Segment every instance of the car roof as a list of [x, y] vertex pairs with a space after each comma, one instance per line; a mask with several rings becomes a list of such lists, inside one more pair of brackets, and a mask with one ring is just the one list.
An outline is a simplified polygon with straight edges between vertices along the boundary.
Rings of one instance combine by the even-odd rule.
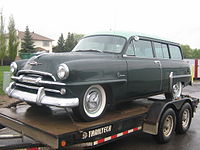
[[150, 35], [148, 34], [135, 32], [123, 31], [105, 31], [101, 32], [96, 32], [92, 34], [84, 36], [87, 37], [87, 36], [100, 35], [112, 35], [126, 37], [124, 38], [128, 39], [133, 36], [145, 37], [146, 38], [155, 39], [161, 41], [165, 41], [169, 43], [173, 43], [174, 44], [179, 45], [179, 43], [171, 41], [171, 40], [164, 38], [159, 37], [154, 35]]

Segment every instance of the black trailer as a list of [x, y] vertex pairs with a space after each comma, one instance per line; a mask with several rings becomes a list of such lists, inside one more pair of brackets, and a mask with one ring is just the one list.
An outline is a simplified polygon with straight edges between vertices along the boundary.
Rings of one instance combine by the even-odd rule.
[[[192, 118], [196, 110], [199, 100], [188, 96], [183, 96], [182, 99], [174, 100], [167, 100], [159, 97], [157, 98], [141, 99], [122, 104], [117, 108], [112, 108], [108, 109], [105, 115], [99, 120], [91, 122], [80, 122], [73, 119], [71, 111], [67, 109], [63, 109], [52, 107], [31, 107], [28, 105], [17, 105], [16, 107], [6, 108], [0, 108], [0, 123], [4, 126], [9, 128], [19, 133], [23, 136], [26, 136], [38, 142], [32, 144], [40, 144], [41, 147], [45, 145], [54, 149], [66, 149], [72, 147], [80, 147], [91, 148], [99, 146], [138, 132], [145, 132], [156, 136], [156, 139], [161, 143], [169, 142], [174, 130], [178, 133], [183, 134], [189, 129]], [[4, 148], [9, 147], [9, 145], [5, 145]]]

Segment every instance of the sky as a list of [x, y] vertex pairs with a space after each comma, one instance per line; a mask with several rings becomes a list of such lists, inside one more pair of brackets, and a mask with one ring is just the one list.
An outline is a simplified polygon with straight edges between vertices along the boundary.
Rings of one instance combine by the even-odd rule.
[[182, 44], [188, 44], [192, 48], [196, 48], [200, 49], [200, 0], [0, 0], [0, 11], [2, 11], [5, 19], [6, 24], [8, 24], [9, 16], [13, 15], [17, 30], [24, 31], [27, 25], [31, 31], [53, 39], [55, 45], [61, 33], [63, 33], [66, 38], [68, 32], [83, 34], [88, 34], [100, 31], [117, 30], [139, 32], [163, 37]]

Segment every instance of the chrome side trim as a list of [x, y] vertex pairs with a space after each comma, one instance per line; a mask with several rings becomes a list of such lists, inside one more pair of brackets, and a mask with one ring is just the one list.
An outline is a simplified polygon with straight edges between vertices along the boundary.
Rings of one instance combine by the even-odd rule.
[[52, 81], [47, 81], [43, 80], [40, 78], [24, 77], [26, 76], [20, 75], [19, 77], [15, 76], [12, 76], [11, 79], [17, 81], [15, 80], [25, 83], [30, 83], [38, 85], [40, 84], [44, 84], [55, 85], [66, 86], [66, 84], [64, 83]]
[[60, 98], [49, 96], [46, 95], [43, 87], [40, 87], [37, 93], [37, 94], [27, 92], [18, 90], [14, 88], [12, 88], [12, 82], [9, 87], [6, 88], [6, 94], [7, 94], [11, 97], [19, 99], [19, 100], [28, 102], [37, 103], [39, 105], [43, 105], [41, 104], [47, 105], [59, 107], [77, 107], [79, 104], [79, 98]]
[[173, 72], [170, 72], [169, 79], [169, 91], [172, 91], [173, 85]]
[[123, 54], [122, 57], [125, 58], [130, 58], [137, 57], [135, 55], [131, 55]]
[[19, 71], [18, 71], [17, 75], [21, 74], [22, 73], [30, 73], [34, 74], [43, 75], [50, 76], [55, 82], [56, 80], [56, 79], [51, 73], [39, 71], [33, 70], [21, 70]]
[[[31, 89], [37, 90], [40, 88], [35, 86], [26, 85], [19, 83], [15, 83], [15, 85], [21, 87]], [[51, 89], [47, 88], [44, 88], [44, 91], [50, 92], [57, 93], [61, 94], [60, 90]]]
[[191, 77], [191, 73], [190, 75], [174, 75], [173, 78], [180, 78]]

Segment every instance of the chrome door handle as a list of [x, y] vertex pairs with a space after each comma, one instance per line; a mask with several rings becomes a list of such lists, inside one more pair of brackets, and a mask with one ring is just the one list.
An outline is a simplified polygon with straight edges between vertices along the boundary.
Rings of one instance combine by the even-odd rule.
[[154, 61], [154, 64], [160, 64], [160, 61], [156, 61], [158, 60]]

